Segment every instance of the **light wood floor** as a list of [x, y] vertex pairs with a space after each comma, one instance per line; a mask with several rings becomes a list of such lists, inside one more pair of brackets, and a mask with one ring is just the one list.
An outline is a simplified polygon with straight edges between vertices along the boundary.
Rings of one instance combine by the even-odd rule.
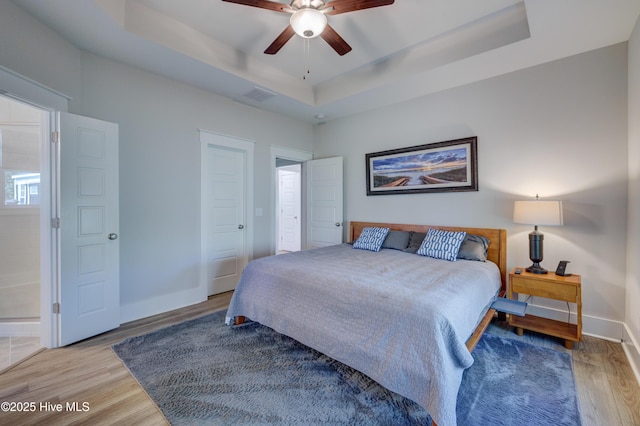
[[[125, 324], [118, 329], [64, 348], [43, 351], [0, 375], [0, 402], [36, 403], [35, 412], [21, 413], [8, 413], [0, 411], [0, 425], [85, 425], [157, 425], [168, 424], [163, 416], [109, 347], [127, 337], [143, 334], [224, 308], [228, 305], [232, 293], [225, 293], [200, 304]], [[622, 349], [621, 345], [585, 336], [572, 352], [576, 379], [584, 425], [605, 425], [640, 426], [640, 389]], [[562, 342], [526, 332], [522, 338], [562, 350]], [[75, 402], [81, 410], [84, 402], [88, 404], [88, 411], [66, 411], [66, 404]], [[493, 326], [494, 331], [510, 333], [510, 337], [518, 337], [498, 321]], [[62, 412], [47, 411], [41, 404], [62, 404]]]

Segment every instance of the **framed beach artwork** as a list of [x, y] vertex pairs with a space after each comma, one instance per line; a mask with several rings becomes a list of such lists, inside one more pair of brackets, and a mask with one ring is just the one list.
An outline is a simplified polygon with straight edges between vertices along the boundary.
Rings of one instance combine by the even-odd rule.
[[477, 166], [477, 137], [466, 138], [422, 145], [366, 154], [366, 165], [367, 195], [381, 195], [415, 193], [444, 192], [478, 191]]

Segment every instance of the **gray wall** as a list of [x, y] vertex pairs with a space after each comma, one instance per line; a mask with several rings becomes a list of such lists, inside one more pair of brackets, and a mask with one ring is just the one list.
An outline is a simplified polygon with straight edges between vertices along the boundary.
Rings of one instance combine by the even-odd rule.
[[[627, 44], [621, 44], [509, 74], [317, 126], [315, 131], [314, 150], [318, 158], [340, 155], [345, 157], [345, 219], [395, 222], [499, 227], [508, 229], [508, 263], [510, 267], [529, 265], [527, 235], [533, 227], [513, 224], [512, 219], [513, 201], [539, 195], [543, 198], [563, 200], [566, 226], [541, 228], [545, 236], [545, 258], [543, 266], [554, 270], [559, 260], [570, 260], [569, 270], [582, 275], [585, 330], [595, 334], [621, 336], [625, 307], [627, 178]], [[366, 196], [365, 153], [455, 139], [478, 135], [479, 192], [460, 193]], [[566, 312], [566, 305], [537, 298], [533, 303], [560, 310], [551, 313]]]
[[640, 118], [640, 19], [636, 24], [629, 43], [629, 108], [628, 112], [629, 130], [629, 182], [628, 201], [629, 205], [628, 216], [627, 284], [626, 299], [626, 322], [631, 339], [635, 341], [635, 349], [628, 347], [630, 357], [635, 360], [637, 374], [640, 374], [640, 275], [638, 271], [640, 264]]
[[123, 305], [139, 302], [187, 288], [198, 286], [200, 258], [200, 146], [198, 128], [255, 141], [254, 208], [263, 208], [264, 216], [254, 218], [254, 256], [259, 257], [270, 254], [272, 211], [270, 173], [270, 148], [271, 144], [312, 151], [312, 130], [310, 125], [244, 105], [197, 89], [90, 54], [83, 54], [83, 114], [120, 124], [121, 297]]
[[81, 51], [8, 0], [0, 0], [0, 65], [29, 78], [43, 85], [63, 93], [72, 98], [71, 103], [79, 107], [82, 74], [81, 59]]

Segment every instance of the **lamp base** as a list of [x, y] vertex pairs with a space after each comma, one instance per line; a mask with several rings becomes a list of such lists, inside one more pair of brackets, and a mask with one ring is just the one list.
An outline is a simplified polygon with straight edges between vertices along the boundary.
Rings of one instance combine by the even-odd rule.
[[540, 263], [543, 259], [543, 243], [544, 237], [542, 233], [538, 231], [538, 227], [537, 224], [534, 228], [534, 231], [529, 234], [529, 258], [533, 263], [530, 267], [526, 268], [527, 272], [535, 274], [546, 274], [549, 272], [547, 270], [540, 266]]
[[539, 274], [547, 274], [548, 272], [547, 270], [540, 266], [539, 262], [534, 262], [531, 266], [526, 268], [526, 271], [530, 273]]

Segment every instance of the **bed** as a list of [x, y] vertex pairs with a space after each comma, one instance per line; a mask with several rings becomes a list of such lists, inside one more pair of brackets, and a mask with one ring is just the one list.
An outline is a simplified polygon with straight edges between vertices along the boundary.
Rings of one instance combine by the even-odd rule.
[[[491, 303], [506, 291], [506, 231], [500, 229], [452, 227], [361, 222], [351, 222], [349, 243], [254, 260], [247, 265], [232, 298], [227, 314], [227, 324], [240, 324], [247, 318], [265, 325], [360, 371], [387, 388], [419, 403], [431, 414], [435, 423], [444, 426], [456, 424], [455, 407], [463, 371], [473, 363], [472, 351], [494, 314]], [[490, 242], [485, 252], [486, 262], [459, 259], [453, 262], [388, 248], [377, 251], [353, 249], [371, 229], [389, 228], [396, 235], [409, 233], [416, 236], [435, 230], [461, 232], [484, 238]]]

